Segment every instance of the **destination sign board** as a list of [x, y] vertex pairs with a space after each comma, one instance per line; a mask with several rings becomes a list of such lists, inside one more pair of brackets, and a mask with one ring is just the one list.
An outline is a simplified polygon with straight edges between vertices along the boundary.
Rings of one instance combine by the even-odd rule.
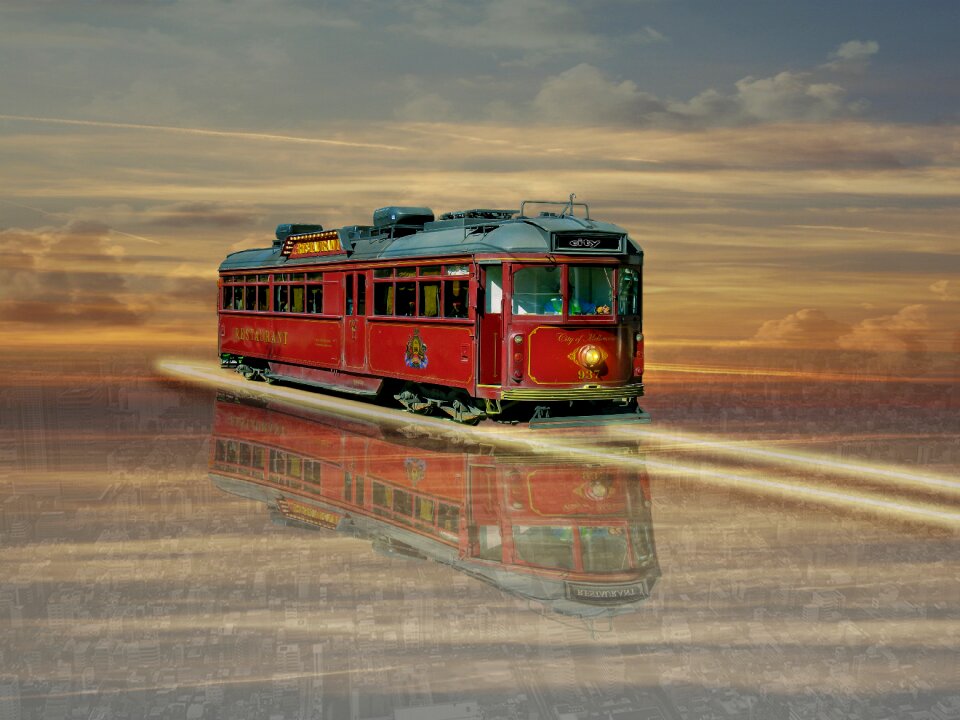
[[557, 251], [592, 253], [613, 253], [618, 254], [623, 252], [624, 242], [624, 236], [610, 233], [558, 233], [553, 235], [553, 249]]
[[609, 585], [565, 583], [565, 590], [567, 599], [595, 605], [616, 605], [629, 603], [647, 599], [649, 594], [646, 584], [642, 583]]

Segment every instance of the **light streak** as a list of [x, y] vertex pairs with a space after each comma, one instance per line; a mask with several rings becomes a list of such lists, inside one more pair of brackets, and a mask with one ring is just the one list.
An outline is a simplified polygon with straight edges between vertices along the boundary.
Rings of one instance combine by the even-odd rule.
[[713, 366], [684, 364], [654, 363], [646, 362], [645, 369], [671, 373], [707, 375], [723, 375], [757, 377], [775, 377], [802, 380], [835, 381], [886, 382], [933, 383], [954, 383], [958, 381], [957, 377], [937, 376], [928, 377], [916, 376], [912, 377], [857, 374], [851, 373], [800, 371], [765, 368], [736, 368], [724, 366]]
[[914, 503], [882, 498], [870, 493], [843, 492], [780, 480], [774, 480], [743, 473], [735, 473], [703, 466], [687, 465], [643, 457], [618, 456], [587, 448], [574, 447], [567, 444], [555, 445], [541, 442], [542, 451], [556, 453], [639, 469], [657, 469], [701, 480], [706, 479], [720, 482], [726, 486], [732, 486], [769, 493], [786, 493], [795, 499], [821, 502], [832, 505], [859, 510], [869, 509], [883, 513], [923, 520], [950, 527], [960, 527], [960, 511], [944, 510], [932, 503]]
[[203, 136], [267, 141], [325, 145], [343, 147], [397, 151], [407, 151], [404, 147], [386, 144], [333, 140], [322, 138], [296, 136], [268, 133], [217, 130], [206, 128], [194, 128], [145, 124], [84, 120], [0, 114], [0, 120], [22, 121], [73, 126], [106, 128], [187, 134]]
[[614, 432], [620, 435], [630, 435], [674, 443], [678, 445], [710, 450], [719, 454], [730, 456], [744, 456], [771, 463], [786, 463], [861, 477], [866, 475], [871, 479], [881, 478], [925, 486], [929, 488], [960, 492], [960, 481], [940, 476], [860, 462], [838, 460], [828, 456], [812, 453], [798, 453], [758, 446], [751, 446], [704, 436], [678, 434], [655, 430], [634, 428], [629, 430], [619, 429]]
[[[132, 687], [112, 688], [101, 687], [57, 693], [46, 693], [29, 696], [31, 700], [42, 699], [93, 696], [97, 697], [126, 695], [132, 693], [151, 691], [202, 689], [209, 687], [238, 686], [271, 682], [286, 682], [307, 679], [347, 675], [364, 675], [364, 670], [348, 669], [318, 672], [279, 673], [239, 678], [220, 678], [191, 682], [162, 683]], [[373, 673], [406, 669], [405, 665], [372, 668], [369, 672]]]
[[[801, 482], [767, 478], [744, 472], [731, 472], [715, 466], [697, 466], [639, 456], [613, 455], [608, 449], [573, 445], [569, 436], [545, 436], [543, 430], [519, 431], [514, 427], [492, 429], [451, 426], [451, 420], [419, 416], [415, 418], [402, 411], [393, 411], [296, 389], [270, 386], [254, 386], [239, 377], [233, 378], [222, 371], [213, 371], [210, 365], [203, 366], [162, 359], [157, 366], [161, 371], [240, 391], [242, 395], [286, 401], [298, 405], [372, 419], [387, 426], [408, 426], [415, 423], [419, 426], [495, 442], [501, 445], [524, 448], [539, 454], [549, 454], [555, 457], [589, 461], [639, 470], [656, 469], [694, 479], [766, 494], [788, 495], [794, 500], [815, 502], [858, 511], [867, 511], [954, 528], [960, 528], [960, 511], [945, 509], [935, 504], [900, 500], [867, 492], [842, 491], [813, 486], [807, 481]], [[861, 473], [873, 466], [856, 464]], [[900, 473], [905, 477], [914, 475], [910, 473]]]

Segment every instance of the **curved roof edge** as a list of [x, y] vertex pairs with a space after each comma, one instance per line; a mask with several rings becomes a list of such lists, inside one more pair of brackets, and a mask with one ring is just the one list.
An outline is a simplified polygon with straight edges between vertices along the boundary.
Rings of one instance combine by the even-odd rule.
[[528, 252], [547, 253], [551, 251], [551, 234], [558, 233], [587, 232], [610, 233], [626, 236], [635, 253], [643, 254], [640, 245], [630, 238], [626, 230], [615, 224], [569, 216], [559, 217], [516, 218], [508, 220], [426, 230], [394, 238], [387, 235], [380, 235], [353, 240], [352, 252], [348, 255], [333, 255], [290, 259], [281, 254], [280, 247], [243, 250], [229, 254], [219, 266], [220, 270], [237, 270], [267, 267], [292, 267], [330, 263], [343, 260], [362, 261], [444, 255], [467, 255], [497, 253], [511, 254]]

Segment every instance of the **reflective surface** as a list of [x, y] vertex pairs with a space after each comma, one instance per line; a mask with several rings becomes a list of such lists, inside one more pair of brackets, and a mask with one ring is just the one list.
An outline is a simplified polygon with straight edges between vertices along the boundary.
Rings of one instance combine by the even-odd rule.
[[950, 718], [960, 709], [958, 654], [960, 547], [960, 441], [955, 431], [956, 402], [951, 385], [770, 378], [720, 382], [668, 374], [650, 403], [654, 425], [536, 431], [490, 424], [474, 430], [288, 388], [246, 383], [205, 364], [168, 363], [163, 378], [134, 362], [113, 358], [9, 376], [0, 396], [4, 432], [0, 452], [0, 718], [846, 718]]

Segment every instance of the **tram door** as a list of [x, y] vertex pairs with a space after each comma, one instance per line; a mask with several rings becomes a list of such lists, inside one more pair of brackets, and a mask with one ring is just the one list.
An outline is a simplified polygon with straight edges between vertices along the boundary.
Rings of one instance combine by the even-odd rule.
[[343, 358], [344, 366], [348, 368], [364, 368], [366, 361], [366, 334], [365, 330], [366, 308], [366, 275], [361, 272], [351, 272], [344, 275], [344, 298], [343, 309], [344, 315], [343, 334]]
[[503, 265], [483, 266], [480, 280], [482, 289], [480, 300], [476, 309], [479, 322], [479, 348], [478, 357], [479, 361], [478, 378], [480, 385], [502, 386], [502, 350], [504, 333], [503, 326]]

